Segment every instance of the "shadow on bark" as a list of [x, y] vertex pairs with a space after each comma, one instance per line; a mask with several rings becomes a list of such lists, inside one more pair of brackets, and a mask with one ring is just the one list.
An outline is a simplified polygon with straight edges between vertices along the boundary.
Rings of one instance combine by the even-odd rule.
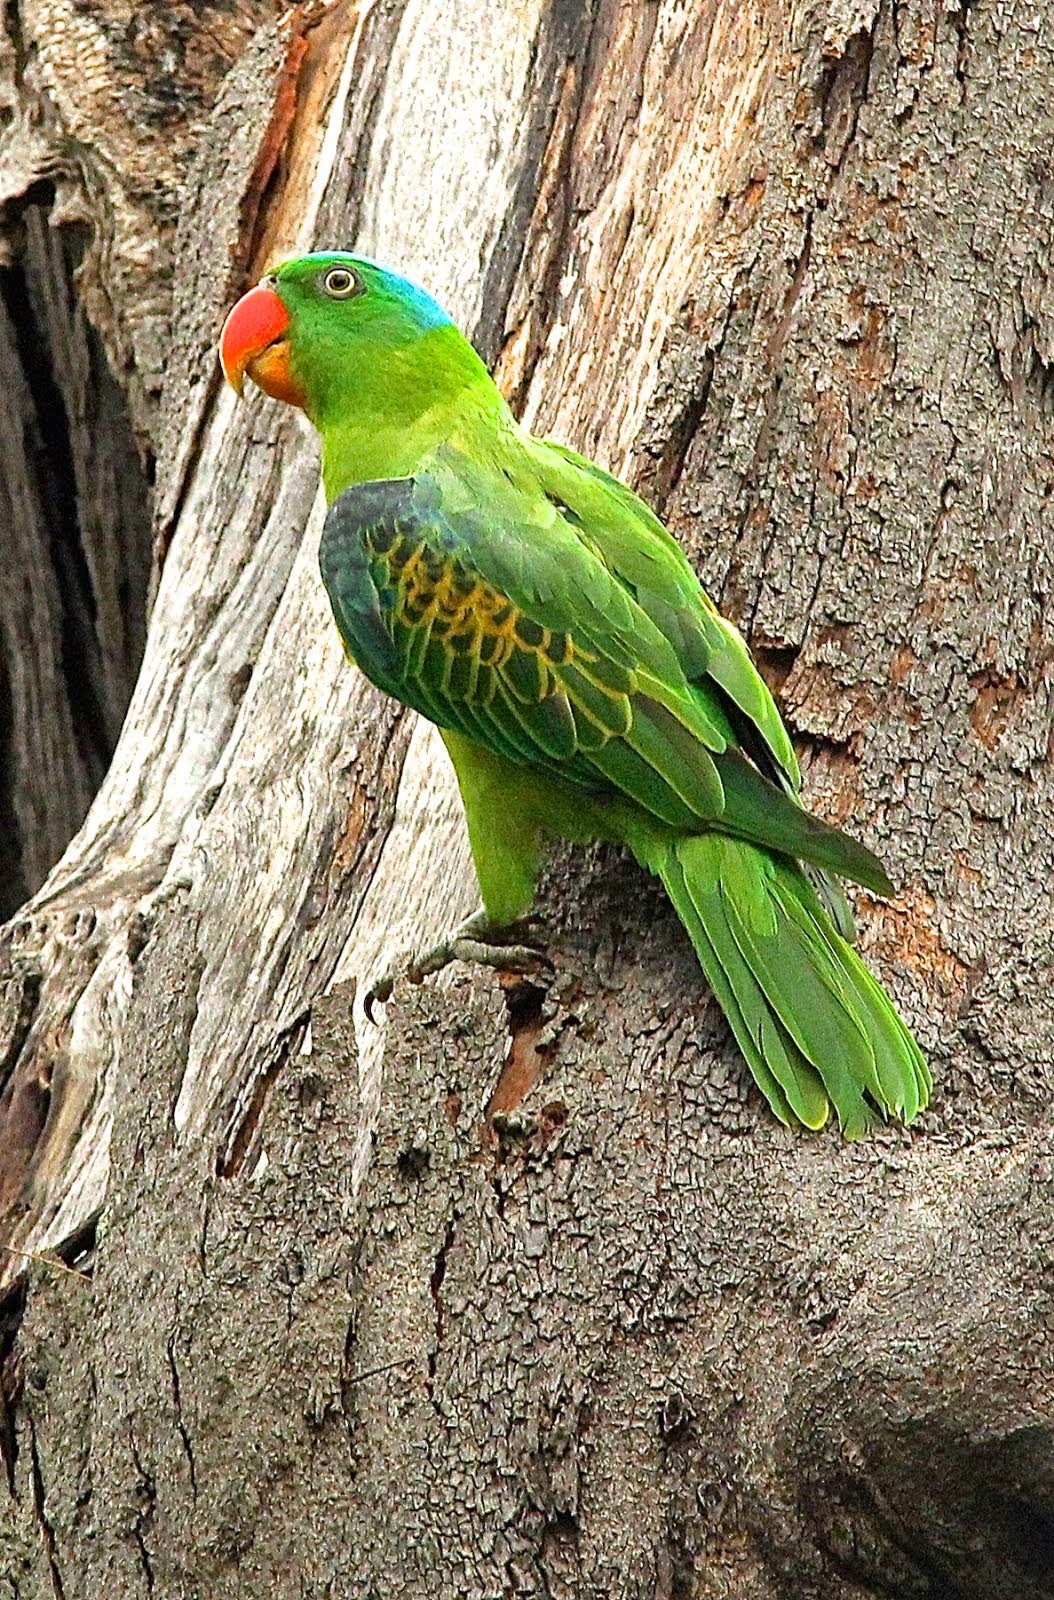
[[0, 270], [0, 381], [5, 397], [0, 435], [0, 516], [6, 560], [0, 612], [0, 915], [8, 915], [37, 889], [80, 823], [111, 759], [143, 655], [151, 550], [149, 482], [153, 466], [137, 450], [122, 390], [111, 373], [102, 345], [78, 301], [76, 283], [88, 229], [81, 223], [50, 223], [55, 193], [44, 183], [34, 186], [3, 226], [9, 257]]

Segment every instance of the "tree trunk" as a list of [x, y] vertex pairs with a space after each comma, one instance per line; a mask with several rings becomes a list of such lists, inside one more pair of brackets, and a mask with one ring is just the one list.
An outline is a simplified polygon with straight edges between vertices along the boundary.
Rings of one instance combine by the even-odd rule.
[[[1051, 592], [1054, 42], [1021, 0], [747, 3], [394, 0], [301, 6], [275, 24], [270, 5], [25, 1], [5, 13], [9, 113], [0, 184], [31, 307], [58, 281], [78, 288], [61, 312], [95, 362], [83, 438], [51, 476], [19, 444], [80, 358], [49, 330], [33, 383], [9, 377], [0, 459], [34, 623], [0, 624], [7, 666], [44, 687], [5, 706], [0, 858], [11, 903], [37, 881], [83, 812], [139, 657], [151, 462], [155, 590], [141, 671], [101, 790], [57, 866], [7, 926], [0, 972], [0, 1209], [7, 1241], [0, 1592], [14, 1597], [508, 1596], [767, 1600], [1054, 1596], [1052, 1069]], [[288, 410], [220, 390], [212, 347], [224, 309], [266, 262], [311, 245], [352, 243], [424, 280], [474, 337], [524, 418], [628, 477], [662, 512], [779, 692], [803, 757], [809, 803], [877, 848], [903, 889], [892, 905], [861, 896], [862, 945], [932, 1057], [936, 1099], [918, 1126], [857, 1144], [782, 1130], [760, 1102], [662, 892], [617, 851], [556, 855], [540, 906], [556, 976], [547, 990], [457, 967], [435, 987], [402, 987], [375, 1028], [355, 994], [397, 952], [436, 937], [476, 900], [452, 779], [435, 736], [345, 665], [317, 575], [317, 450]], [[82, 505], [102, 439], [125, 441], [115, 489]], [[1, 370], [29, 370], [19, 302], [0, 318]], [[64, 625], [94, 668], [62, 668]]]

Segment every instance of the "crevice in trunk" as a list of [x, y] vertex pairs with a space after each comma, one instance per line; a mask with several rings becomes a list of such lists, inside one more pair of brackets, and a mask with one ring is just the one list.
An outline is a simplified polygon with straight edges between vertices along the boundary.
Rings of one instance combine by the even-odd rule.
[[4, 557], [10, 583], [0, 611], [0, 802], [0, 915], [8, 915], [37, 888], [82, 819], [107, 770], [136, 678], [144, 644], [150, 555], [150, 480], [153, 466], [138, 453], [123, 394], [78, 300], [77, 274], [89, 237], [83, 224], [50, 222], [55, 193], [49, 184], [36, 184], [2, 225], [10, 261], [0, 269], [0, 377], [7, 400], [7, 419], [0, 433]]
[[8, 662], [0, 652], [0, 916], [4, 917], [26, 898], [28, 891], [23, 868], [23, 848], [18, 815], [13, 802], [14, 774], [12, 688]]
[[61, 662], [79, 756], [91, 781], [98, 787], [109, 757], [97, 624], [97, 608], [79, 523], [78, 486], [72, 451], [71, 423], [57, 382], [47, 332], [36, 313], [25, 259], [17, 261], [0, 277], [0, 287], [15, 333], [17, 354], [28, 385], [37, 428], [29, 464], [39, 501], [47, 516], [48, 554], [55, 578], [61, 611]]

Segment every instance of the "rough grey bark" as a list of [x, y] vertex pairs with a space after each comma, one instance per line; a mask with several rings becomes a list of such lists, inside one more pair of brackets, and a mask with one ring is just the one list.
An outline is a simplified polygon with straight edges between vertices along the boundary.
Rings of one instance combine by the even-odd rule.
[[[1054, 1594], [1051, 1251], [1051, 623], [1051, 46], [1032, 7], [982, 0], [960, 10], [887, 3], [490, 7], [409, 3], [297, 11], [289, 31], [258, 34], [220, 94], [188, 183], [175, 302], [179, 344], [153, 437], [164, 440], [157, 516], [164, 567], [130, 719], [87, 825], [6, 936], [2, 1204], [15, 1255], [7, 1288], [0, 1575], [12, 1595], [582, 1596], [1026, 1599]], [[426, 738], [341, 664], [313, 573], [314, 454], [287, 415], [218, 395], [207, 348], [240, 272], [308, 239], [359, 242], [407, 261], [472, 327], [526, 417], [630, 475], [661, 508], [782, 693], [815, 805], [880, 848], [904, 889], [892, 906], [863, 899], [864, 946], [933, 1057], [938, 1092], [920, 1126], [854, 1146], [779, 1129], [759, 1103], [663, 895], [614, 851], [556, 857], [541, 903], [556, 975], [546, 992], [458, 969], [446, 987], [398, 991], [384, 1035], [369, 1031], [353, 994], [386, 949], [428, 934], [471, 894], [455, 812]]]

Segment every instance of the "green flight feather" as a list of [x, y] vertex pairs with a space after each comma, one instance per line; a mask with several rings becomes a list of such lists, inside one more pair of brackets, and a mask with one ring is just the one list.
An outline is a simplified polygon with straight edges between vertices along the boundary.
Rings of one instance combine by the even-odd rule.
[[721, 912], [720, 900], [712, 891], [708, 898], [701, 883], [689, 883], [697, 863], [685, 863], [677, 846], [668, 840], [649, 863], [660, 878], [689, 934], [705, 974], [760, 1088], [779, 1120], [788, 1125], [796, 1118], [809, 1128], [818, 1129], [826, 1123], [829, 1107], [828, 1096], [816, 1071], [801, 1054], [764, 995], [748, 963], [743, 958]]
[[640, 856], [662, 879], [687, 928], [704, 969], [761, 1088], [778, 1116], [787, 1121], [786, 1108], [809, 1127], [823, 1125], [829, 1100], [847, 1137], [858, 1137], [874, 1125], [876, 1110], [911, 1120], [928, 1099], [930, 1079], [922, 1054], [874, 979], [834, 927], [798, 868], [751, 846], [712, 834], [673, 842], [640, 844]]
[[716, 686], [753, 726], [777, 767], [796, 791], [800, 786], [800, 772], [795, 752], [768, 687], [759, 674], [739, 633], [711, 604], [680, 547], [650, 509], [624, 485], [591, 462], [563, 446], [531, 441], [538, 453], [539, 476], [548, 490], [576, 521], [602, 561], [617, 575], [673, 644], [689, 682], [711, 678], [710, 693]]
[[[800, 803], [800, 767], [774, 701], [736, 629], [717, 613], [672, 535], [632, 491], [575, 453], [520, 430], [479, 359], [429, 296], [400, 278], [354, 256], [303, 257], [278, 269], [271, 280], [287, 311], [290, 376], [322, 438], [328, 512], [319, 553], [323, 577], [346, 650], [375, 683], [440, 726], [458, 773], [484, 905], [496, 920], [514, 919], [529, 908], [544, 833], [622, 841], [663, 881], [760, 1088], [779, 1119], [820, 1128], [832, 1106], [844, 1131], [855, 1138], [882, 1113], [910, 1121], [927, 1102], [931, 1086], [927, 1064], [889, 999], [846, 941], [854, 923], [839, 878], [891, 894], [886, 871], [866, 847], [808, 814]], [[336, 305], [325, 286], [335, 265], [355, 292]]]
[[735, 822], [727, 829], [750, 841], [807, 861], [868, 888], [881, 895], [893, 894], [892, 884], [877, 857], [858, 842], [805, 811], [798, 802], [759, 774], [740, 751], [730, 750], [715, 759], [726, 797], [726, 815]]

